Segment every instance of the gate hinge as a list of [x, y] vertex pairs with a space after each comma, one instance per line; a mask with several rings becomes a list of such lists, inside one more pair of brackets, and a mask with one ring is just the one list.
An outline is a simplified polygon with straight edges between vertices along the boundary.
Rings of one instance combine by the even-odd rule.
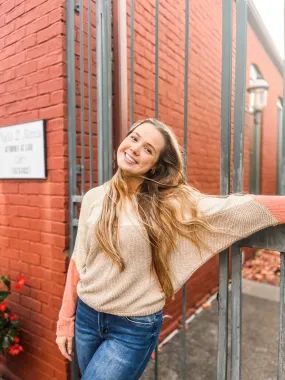
[[79, 14], [80, 10], [80, 2], [75, 2], [75, 4], [74, 8], [75, 12], [78, 12]]
[[83, 166], [79, 164], [77, 164], [76, 167], [76, 174], [77, 174], [81, 175], [83, 170]]

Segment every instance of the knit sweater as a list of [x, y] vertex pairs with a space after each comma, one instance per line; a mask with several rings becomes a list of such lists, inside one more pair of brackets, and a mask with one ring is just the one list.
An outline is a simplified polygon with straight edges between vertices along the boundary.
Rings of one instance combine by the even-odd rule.
[[[77, 236], [73, 253], [69, 264], [62, 304], [57, 325], [57, 336], [74, 336], [74, 325], [76, 308], [78, 297], [89, 306], [100, 312], [108, 313], [122, 316], [140, 316], [152, 314], [162, 309], [165, 304], [165, 295], [160, 285], [155, 271], [150, 271], [152, 257], [150, 244], [145, 228], [137, 216], [130, 201], [126, 201], [119, 217], [119, 236], [121, 253], [126, 268], [122, 273], [100, 247], [95, 238], [94, 227], [101, 213], [103, 201], [106, 191], [106, 186], [102, 185], [88, 191], [83, 198], [79, 219]], [[200, 250], [188, 239], [181, 237], [177, 240], [176, 248], [170, 254], [170, 272], [174, 291], [177, 292], [196, 270], [212, 257], [237, 241], [267, 227], [285, 223], [285, 196], [277, 196], [231, 195], [227, 197], [208, 197], [198, 193], [197, 210], [207, 216], [210, 225], [227, 230], [222, 232], [210, 232], [203, 227], [199, 227], [198, 235], [205, 244], [201, 245]], [[185, 218], [192, 217], [185, 212]]]

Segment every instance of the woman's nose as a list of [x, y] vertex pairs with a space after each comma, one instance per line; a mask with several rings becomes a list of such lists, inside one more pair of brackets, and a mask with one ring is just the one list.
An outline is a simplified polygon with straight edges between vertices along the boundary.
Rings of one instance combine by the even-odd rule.
[[139, 147], [137, 146], [133, 146], [132, 145], [131, 150], [134, 155], [138, 155], [139, 153]]

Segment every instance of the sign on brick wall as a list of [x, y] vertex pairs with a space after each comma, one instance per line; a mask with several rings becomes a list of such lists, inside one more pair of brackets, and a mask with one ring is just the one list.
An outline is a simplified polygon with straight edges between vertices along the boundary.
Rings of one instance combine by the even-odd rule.
[[32, 122], [4, 127], [0, 127], [0, 179], [44, 179], [47, 177], [46, 158], [45, 124], [44, 120], [40, 120]]

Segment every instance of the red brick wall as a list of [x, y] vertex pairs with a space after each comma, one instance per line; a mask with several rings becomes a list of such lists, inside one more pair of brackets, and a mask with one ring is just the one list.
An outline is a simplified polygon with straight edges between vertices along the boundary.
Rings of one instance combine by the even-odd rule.
[[22, 342], [25, 351], [10, 361], [10, 367], [23, 379], [66, 379], [66, 365], [55, 343], [55, 327], [64, 287], [66, 267], [63, 253], [67, 246], [67, 220], [68, 216], [67, 169], [66, 96], [65, 28], [63, 20], [65, 0], [1, 0], [0, 5], [0, 90], [1, 96], [0, 117], [2, 126], [42, 119], [47, 119], [47, 154], [48, 176], [47, 180], [0, 180], [0, 272], [10, 275], [13, 285], [19, 273], [23, 273], [27, 279], [27, 283], [22, 292], [14, 291], [9, 300], [9, 305], [19, 316], [22, 327]]
[[[68, 241], [67, 136], [66, 111], [65, 19], [65, 0], [0, 0], [0, 92], [1, 96], [0, 117], [2, 126], [47, 118], [48, 179], [40, 181], [26, 181], [20, 180], [0, 181], [0, 273], [9, 273], [14, 283], [19, 273], [24, 273], [28, 282], [22, 293], [15, 292], [10, 299], [10, 306], [19, 314], [23, 329], [22, 335], [25, 352], [11, 361], [14, 371], [24, 379], [67, 379], [68, 367], [55, 344], [55, 327], [64, 287]], [[190, 9], [189, 104], [188, 178], [190, 184], [207, 193], [219, 193], [219, 178], [220, 142], [222, 1], [218, 0], [210, 10], [206, 2], [192, 0]], [[184, 56], [184, 1], [164, 0], [160, 5], [159, 118], [172, 126], [181, 144], [183, 140]], [[154, 1], [135, 2], [135, 120], [149, 116], [154, 117], [154, 66], [155, 14]], [[270, 84], [269, 105], [264, 114], [262, 141], [262, 192], [272, 194], [275, 190], [276, 163], [271, 157], [277, 145], [276, 136], [277, 122], [276, 101], [282, 92], [282, 79], [249, 26], [248, 31], [248, 73], [251, 62], [257, 64], [265, 78]], [[188, 285], [188, 307], [199, 304], [202, 298], [216, 289], [218, 278], [218, 256], [193, 275]], [[95, 179], [96, 184], [96, 102], [95, 51], [95, 1], [92, 7], [93, 91], [93, 132]], [[165, 321], [162, 337], [177, 326], [181, 308], [181, 291], [165, 311], [174, 317]], [[248, 191], [249, 171], [249, 130], [253, 117], [246, 115], [244, 191]], [[78, 106], [79, 102], [78, 16], [76, 14], [76, 93]], [[85, 121], [87, 129], [88, 118], [87, 91], [87, 59], [85, 59]], [[130, 10], [128, 0], [128, 56], [130, 56], [129, 17]], [[80, 139], [77, 135], [77, 157], [80, 158]], [[77, 125], [79, 129], [80, 114], [77, 108]], [[85, 54], [87, 42], [85, 31], [84, 36]], [[86, 174], [88, 179], [89, 165], [87, 161]], [[86, 9], [83, 16], [87, 20]]]

